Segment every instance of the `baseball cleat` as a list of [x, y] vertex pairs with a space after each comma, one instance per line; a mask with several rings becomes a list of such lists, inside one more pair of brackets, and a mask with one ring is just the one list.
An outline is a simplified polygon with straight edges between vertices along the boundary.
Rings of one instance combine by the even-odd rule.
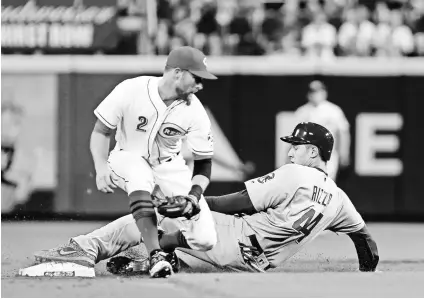
[[168, 253], [166, 256], [166, 259], [170, 264], [174, 273], [178, 273], [180, 269], [180, 262], [178, 257], [175, 252]]
[[58, 262], [66, 262], [78, 264], [87, 267], [94, 267], [96, 258], [92, 255], [84, 251], [79, 245], [79, 244], [72, 239], [70, 239], [69, 243], [48, 250], [44, 250], [33, 253], [37, 263], [43, 263], [55, 261]]
[[172, 266], [171, 265], [166, 259], [167, 254], [162, 251], [158, 251], [152, 255], [150, 259], [150, 268], [149, 272], [151, 277], [154, 278], [166, 278], [173, 274]]
[[113, 274], [118, 275], [136, 275], [149, 274], [149, 266], [150, 268], [149, 257], [146, 248], [144, 244], [139, 244], [139, 245], [131, 247], [109, 259], [106, 265], [107, 271]]
[[148, 258], [141, 260], [137, 261], [127, 257], [123, 256], [117, 256], [112, 258], [106, 263], [106, 267], [107, 271], [115, 275], [138, 275], [149, 274], [149, 268], [150, 264]]

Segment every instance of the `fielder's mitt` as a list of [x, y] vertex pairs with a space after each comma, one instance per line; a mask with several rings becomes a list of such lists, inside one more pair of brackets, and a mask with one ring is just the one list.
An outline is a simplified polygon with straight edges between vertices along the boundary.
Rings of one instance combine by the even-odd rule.
[[199, 203], [197, 199], [194, 195], [190, 195], [166, 197], [162, 192], [158, 186], [156, 186], [152, 194], [154, 205], [157, 207], [158, 213], [166, 217], [173, 218], [184, 217], [188, 219], [196, 215], [200, 212], [200, 208]]

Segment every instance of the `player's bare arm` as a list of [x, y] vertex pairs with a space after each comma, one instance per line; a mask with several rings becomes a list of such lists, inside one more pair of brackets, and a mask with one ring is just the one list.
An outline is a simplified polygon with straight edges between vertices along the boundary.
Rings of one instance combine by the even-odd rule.
[[359, 270], [363, 272], [373, 272], [375, 271], [379, 261], [379, 257], [377, 245], [375, 241], [372, 237], [365, 224], [363, 228], [355, 232], [348, 234], [355, 246], [357, 253], [359, 261]]
[[91, 135], [90, 144], [90, 148], [92, 155], [96, 172], [96, 184], [99, 191], [106, 193], [114, 193], [113, 189], [117, 186], [113, 183], [112, 178], [113, 173], [108, 166], [107, 162], [109, 151], [109, 147], [111, 136], [113, 130], [106, 126], [100, 121], [98, 119]]

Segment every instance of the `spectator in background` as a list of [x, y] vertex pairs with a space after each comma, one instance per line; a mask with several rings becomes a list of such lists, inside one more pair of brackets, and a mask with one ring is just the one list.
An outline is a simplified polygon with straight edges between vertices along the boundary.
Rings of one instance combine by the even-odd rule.
[[255, 37], [253, 31], [249, 16], [252, 10], [248, 7], [242, 6], [236, 10], [234, 18], [230, 22], [228, 28], [228, 33], [225, 39], [228, 49], [229, 54], [236, 55], [262, 55], [265, 53], [264, 49], [260, 46]]
[[93, 34], [93, 48], [96, 54], [125, 55], [134, 55], [139, 53], [138, 45], [140, 40], [140, 33], [143, 29], [143, 13], [136, 0], [118, 0], [116, 4], [116, 11], [114, 16], [106, 22], [98, 25], [95, 25], [96, 29]]
[[391, 37], [392, 39], [392, 43], [391, 56], [409, 56], [414, 50], [414, 39], [412, 31], [410, 27], [406, 25], [404, 20], [404, 16], [401, 10], [393, 10], [391, 13], [391, 27], [392, 33]]
[[274, 6], [270, 4], [265, 4], [265, 15], [263, 21], [261, 25], [261, 31], [259, 36], [260, 42], [268, 55], [281, 50], [281, 43], [283, 32], [283, 17], [281, 11], [280, 12], [281, 5], [277, 6]]
[[334, 48], [336, 45], [337, 37], [337, 33], [335, 27], [327, 22], [327, 17], [323, 11], [320, 11], [315, 14], [313, 18], [313, 22], [308, 25], [303, 29], [302, 34], [302, 46], [305, 51], [305, 55], [311, 57], [317, 57], [326, 59], [334, 57]]
[[283, 34], [281, 42], [282, 49], [281, 50], [282, 54], [290, 56], [300, 56], [301, 54], [300, 46], [301, 26], [298, 17], [298, 13], [299, 9], [297, 6], [293, 6], [285, 5], [283, 8], [284, 13], [283, 24]]
[[192, 46], [194, 37], [196, 33], [196, 24], [192, 20], [190, 16], [190, 7], [183, 5], [176, 7], [173, 13], [174, 31], [174, 39], [178, 39], [174, 43], [178, 41], [178, 40], [185, 45]]
[[154, 43], [156, 48], [155, 53], [158, 55], [167, 55], [170, 51], [170, 47], [169, 42], [171, 38], [170, 39], [169, 28], [167, 22], [163, 20], [159, 20], [158, 23], [157, 31]]
[[359, 29], [356, 13], [354, 9], [349, 9], [345, 11], [345, 20], [341, 26], [338, 32], [338, 38], [339, 54], [342, 56], [355, 56], [357, 53], [357, 37]]
[[216, 3], [211, 2], [204, 4], [201, 8], [201, 15], [199, 20], [197, 23], [197, 33], [194, 39], [194, 47], [203, 51], [207, 55], [221, 55], [222, 53], [221, 28], [216, 19], [217, 9]]
[[390, 57], [408, 55], [412, 53], [414, 49], [414, 40], [412, 32], [410, 28], [404, 24], [403, 16], [401, 10], [397, 9], [391, 11], [385, 8], [385, 3], [379, 3], [380, 8], [379, 20], [374, 37], [374, 45], [376, 49], [376, 56]]
[[336, 30], [339, 30], [343, 22], [342, 18], [343, 12], [343, 10], [346, 4], [336, 0], [327, 0], [323, 2], [321, 2], [321, 4], [322, 8], [325, 12], [328, 18], [328, 22], [336, 28]]
[[172, 16], [173, 10], [169, 0], [157, 0], [157, 10], [156, 8], [157, 14], [157, 19], [159, 20], [163, 20], [168, 21], [172, 20]]
[[178, 36], [173, 36], [170, 41], [169, 47], [171, 51], [178, 48], [186, 45], [186, 44], [182, 38]]
[[415, 32], [414, 36], [416, 48], [416, 54], [419, 56], [424, 56], [424, 1], [418, 2], [417, 0], [415, 8], [415, 10], [417, 14], [416, 18], [413, 23]]
[[338, 33], [338, 41], [341, 55], [346, 56], [369, 56], [372, 54], [373, 46], [373, 37], [375, 33], [375, 26], [369, 19], [369, 12], [367, 7], [363, 5], [360, 5], [355, 8], [346, 10], [345, 14], [346, 20], [342, 25]]
[[229, 49], [230, 54], [234, 54], [237, 55], [237, 49], [240, 42], [246, 34], [252, 33], [252, 28], [249, 21], [247, 17], [248, 11], [246, 7], [240, 7], [236, 9], [234, 16], [230, 22], [228, 28], [228, 34], [225, 39], [226, 42]]
[[262, 47], [257, 41], [254, 37], [252, 32], [247, 32], [249, 33], [244, 34], [237, 46], [236, 50], [235, 55], [242, 55], [257, 56], [264, 55], [265, 51]]
[[140, 31], [143, 30], [142, 25], [143, 12], [140, 7], [139, 2], [132, 0], [119, 0], [117, 3], [117, 25], [119, 29], [120, 37], [116, 49], [117, 54], [134, 55], [138, 53], [138, 43], [140, 35]]

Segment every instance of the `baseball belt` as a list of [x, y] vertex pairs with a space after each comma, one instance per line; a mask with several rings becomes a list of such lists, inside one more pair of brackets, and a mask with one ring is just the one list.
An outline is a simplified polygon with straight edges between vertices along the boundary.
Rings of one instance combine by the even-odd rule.
[[243, 243], [239, 242], [239, 244], [242, 256], [245, 262], [255, 270], [259, 272], [265, 273], [268, 268], [270, 268], [270, 264], [265, 255], [255, 235], [250, 235], [249, 238], [252, 246], [247, 245]]

